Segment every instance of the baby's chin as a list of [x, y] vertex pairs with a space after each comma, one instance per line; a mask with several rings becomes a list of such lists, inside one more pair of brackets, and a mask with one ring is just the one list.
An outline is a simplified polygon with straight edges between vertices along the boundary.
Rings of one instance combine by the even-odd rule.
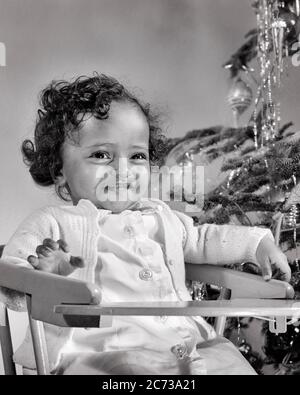
[[135, 205], [137, 201], [107, 201], [103, 202], [98, 202], [97, 206], [98, 208], [108, 210], [112, 212], [113, 213], [119, 213], [127, 209], [131, 209]]

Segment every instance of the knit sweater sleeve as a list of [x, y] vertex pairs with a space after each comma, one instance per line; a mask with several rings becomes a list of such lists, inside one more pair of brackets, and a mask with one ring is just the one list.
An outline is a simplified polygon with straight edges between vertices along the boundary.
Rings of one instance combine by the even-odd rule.
[[175, 214], [180, 220], [183, 226], [184, 242], [184, 254], [186, 262], [195, 263], [205, 263], [209, 264], [222, 265], [246, 262], [251, 262], [257, 264], [256, 254], [257, 248], [261, 240], [266, 236], [274, 240], [273, 236], [270, 230], [265, 228], [228, 225], [223, 225], [205, 224], [198, 226], [194, 226], [192, 218], [176, 210]]
[[[27, 258], [30, 255], [36, 255], [36, 249], [38, 245], [42, 243], [45, 238], [52, 238], [55, 225], [55, 221], [47, 207], [38, 210], [29, 216], [23, 221], [9, 240], [4, 249], [1, 259], [6, 262], [28, 268], [29, 270], [34, 268], [28, 263]], [[26, 310], [26, 307], [24, 295], [12, 290], [2, 287], [0, 290], [0, 301], [4, 302], [10, 309], [22, 311]]]

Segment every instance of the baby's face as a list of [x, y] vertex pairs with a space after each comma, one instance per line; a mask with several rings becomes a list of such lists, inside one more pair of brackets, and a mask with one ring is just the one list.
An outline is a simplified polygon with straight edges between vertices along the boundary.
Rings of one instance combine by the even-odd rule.
[[94, 117], [87, 118], [79, 132], [79, 141], [75, 143], [72, 139], [68, 139], [64, 142], [62, 152], [63, 164], [61, 181], [67, 182], [73, 203], [77, 204], [80, 199], [87, 199], [91, 201], [99, 208], [103, 208], [117, 213], [129, 208], [139, 199], [147, 196], [149, 179], [149, 126], [146, 118], [140, 109], [130, 102], [112, 102], [108, 119], [99, 120]]

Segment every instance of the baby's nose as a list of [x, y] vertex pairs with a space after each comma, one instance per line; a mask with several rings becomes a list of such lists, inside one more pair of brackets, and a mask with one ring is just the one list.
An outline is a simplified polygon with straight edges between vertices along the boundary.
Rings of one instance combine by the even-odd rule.
[[117, 178], [122, 179], [126, 179], [128, 178], [129, 170], [128, 162], [127, 158], [120, 158], [118, 162], [116, 170], [117, 172]]

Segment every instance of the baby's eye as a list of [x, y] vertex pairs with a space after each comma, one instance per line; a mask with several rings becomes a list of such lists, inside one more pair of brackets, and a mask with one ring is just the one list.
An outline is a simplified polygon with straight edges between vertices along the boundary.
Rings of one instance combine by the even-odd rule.
[[131, 159], [138, 160], [147, 160], [147, 155], [143, 153], [138, 153], [134, 154], [131, 158]]
[[110, 159], [110, 155], [106, 152], [102, 151], [98, 151], [93, 153], [90, 155], [90, 158], [103, 159]]

